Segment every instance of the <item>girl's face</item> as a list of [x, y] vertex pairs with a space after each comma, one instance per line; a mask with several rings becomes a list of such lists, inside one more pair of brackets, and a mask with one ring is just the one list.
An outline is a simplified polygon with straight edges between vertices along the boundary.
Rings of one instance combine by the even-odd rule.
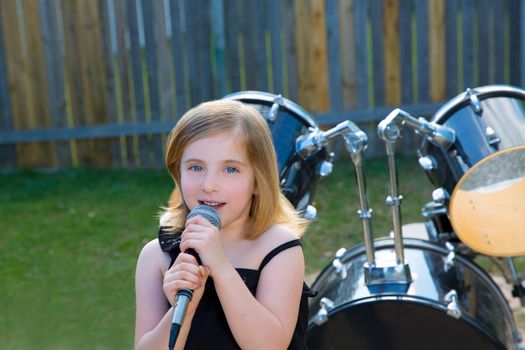
[[247, 158], [243, 138], [238, 130], [210, 136], [191, 142], [183, 152], [181, 162], [181, 191], [185, 202], [190, 210], [200, 204], [212, 205], [220, 214], [223, 228], [234, 222], [244, 224], [248, 218], [251, 206], [252, 196], [255, 192], [255, 181], [253, 169]]

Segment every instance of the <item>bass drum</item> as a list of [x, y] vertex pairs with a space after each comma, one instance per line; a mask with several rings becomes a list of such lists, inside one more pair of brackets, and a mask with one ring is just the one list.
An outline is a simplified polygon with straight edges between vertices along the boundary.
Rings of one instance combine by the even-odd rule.
[[[310, 318], [307, 336], [308, 349], [358, 349], [362, 350], [461, 349], [515, 349], [521, 339], [511, 311], [505, 298], [493, 280], [476, 264], [433, 243], [417, 239], [405, 239], [405, 256], [410, 268], [413, 280], [406, 291], [396, 291], [385, 286], [382, 292], [371, 292], [365, 283], [363, 266], [367, 262], [364, 245], [359, 245], [346, 252], [337, 264], [330, 265], [322, 272], [311, 287], [319, 293], [310, 301]], [[377, 262], [392, 260], [395, 256], [393, 239], [380, 239], [375, 242]]]
[[224, 99], [236, 100], [250, 105], [259, 111], [268, 123], [272, 136], [277, 155], [278, 166], [282, 191], [295, 208], [300, 212], [304, 211], [311, 202], [317, 185], [321, 177], [328, 174], [331, 170], [331, 156], [325, 147], [304, 160], [296, 151], [296, 141], [300, 136], [320, 130], [312, 116], [297, 104], [279, 95], [257, 91], [242, 91], [225, 96]]

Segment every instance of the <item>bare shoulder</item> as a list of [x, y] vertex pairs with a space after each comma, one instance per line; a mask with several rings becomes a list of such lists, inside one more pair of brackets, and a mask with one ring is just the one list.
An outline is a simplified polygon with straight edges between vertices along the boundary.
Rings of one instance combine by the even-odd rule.
[[153, 239], [144, 245], [140, 253], [137, 264], [137, 267], [142, 266], [146, 266], [150, 269], [159, 269], [163, 271], [167, 269], [169, 265], [170, 261], [169, 255], [161, 250], [160, 245], [157, 239]]
[[265, 232], [260, 237], [261, 241], [264, 245], [268, 245], [276, 247], [286, 242], [294, 240], [298, 238], [296, 234], [288, 227], [284, 225], [277, 224], [272, 226]]
[[[260, 237], [261, 241], [259, 246], [261, 247], [264, 252], [263, 256], [264, 256], [271, 252], [271, 251], [285, 243], [298, 239], [297, 235], [288, 227], [283, 225], [273, 225]], [[281, 252], [278, 256], [291, 256], [302, 260], [302, 248], [300, 246], [288, 248], [285, 252]], [[276, 258], [272, 258], [273, 261]]]

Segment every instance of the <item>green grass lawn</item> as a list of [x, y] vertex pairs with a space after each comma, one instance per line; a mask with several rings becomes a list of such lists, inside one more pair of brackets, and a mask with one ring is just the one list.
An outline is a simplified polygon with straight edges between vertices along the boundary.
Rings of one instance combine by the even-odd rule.
[[[0, 175], [0, 340], [2, 349], [130, 349], [133, 345], [134, 311], [134, 271], [137, 256], [143, 244], [157, 235], [157, 214], [160, 206], [164, 205], [172, 188], [172, 180], [165, 171], [114, 171], [72, 170], [54, 173], [25, 172]], [[315, 200], [319, 219], [312, 224], [303, 239], [308, 274], [315, 273], [328, 264], [336, 250], [341, 247], [351, 247], [362, 242], [361, 224], [357, 215], [357, 201], [353, 166], [348, 158], [335, 161], [334, 173], [319, 183]], [[403, 208], [403, 223], [422, 221], [420, 210], [423, 204], [429, 200], [432, 187], [414, 157], [399, 158], [401, 192], [404, 197]], [[366, 178], [373, 215], [374, 237], [386, 236], [390, 229], [389, 210], [384, 203], [387, 192], [386, 159], [365, 161]]]

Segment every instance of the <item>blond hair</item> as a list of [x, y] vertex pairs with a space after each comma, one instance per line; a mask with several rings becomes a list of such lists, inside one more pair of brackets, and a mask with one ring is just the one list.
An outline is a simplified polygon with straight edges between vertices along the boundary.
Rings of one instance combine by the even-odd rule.
[[174, 231], [183, 229], [189, 210], [184, 201], [180, 189], [180, 182], [181, 176], [180, 169], [183, 152], [190, 143], [206, 137], [237, 129], [241, 131], [248, 160], [254, 170], [255, 184], [257, 191], [253, 196], [249, 215], [251, 227], [246, 238], [255, 239], [275, 224], [282, 224], [290, 228], [299, 236], [303, 234], [307, 224], [306, 220], [302, 219], [280, 190], [276, 155], [271, 136], [267, 123], [257, 110], [250, 106], [234, 100], [217, 100], [203, 103], [191, 109], [184, 114], [170, 134], [168, 139], [166, 157], [167, 168], [175, 183], [175, 187], [163, 218]]

